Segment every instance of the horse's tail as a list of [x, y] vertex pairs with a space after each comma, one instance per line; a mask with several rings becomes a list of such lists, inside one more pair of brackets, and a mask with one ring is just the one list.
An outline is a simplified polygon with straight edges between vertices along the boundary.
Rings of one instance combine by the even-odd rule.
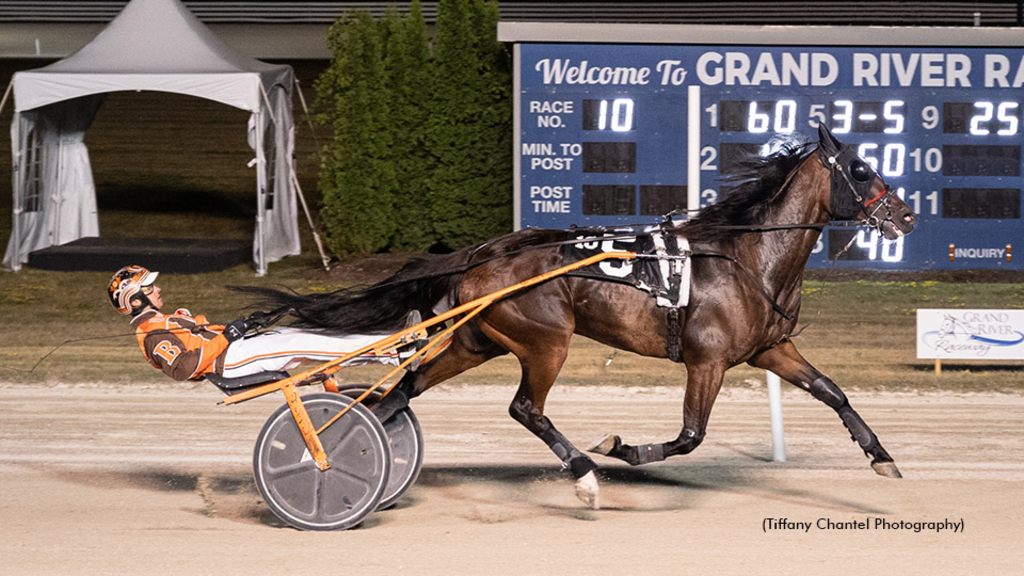
[[466, 251], [459, 251], [448, 255], [409, 262], [389, 278], [371, 286], [342, 289], [328, 293], [306, 295], [260, 287], [232, 287], [232, 289], [257, 296], [256, 306], [288, 311], [295, 320], [293, 326], [341, 333], [385, 333], [400, 330], [409, 311], [418, 310], [424, 319], [434, 316], [433, 308], [444, 299], [454, 300], [454, 293], [461, 281], [465, 267]]

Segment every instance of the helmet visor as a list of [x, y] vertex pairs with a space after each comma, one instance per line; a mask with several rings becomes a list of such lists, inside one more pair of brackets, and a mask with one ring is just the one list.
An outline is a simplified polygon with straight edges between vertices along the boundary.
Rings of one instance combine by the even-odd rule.
[[148, 294], [152, 292], [152, 288], [160, 272], [151, 271], [147, 271], [143, 278], [139, 282], [139, 286], [141, 287], [141, 291], [145, 294]]

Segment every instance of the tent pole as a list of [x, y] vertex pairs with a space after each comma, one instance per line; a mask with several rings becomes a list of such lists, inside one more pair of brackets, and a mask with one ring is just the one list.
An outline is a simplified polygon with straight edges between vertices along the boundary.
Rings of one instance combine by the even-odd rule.
[[311, 135], [314, 141], [317, 155], [321, 162], [323, 161], [322, 152], [316, 135], [314, 126], [312, 122], [310, 112], [303, 95], [298, 78], [294, 78], [295, 86], [304, 112], [311, 131]]
[[257, 113], [255, 137], [256, 159], [257, 194], [258, 205], [257, 216], [257, 248], [258, 252], [257, 263], [257, 276], [265, 276], [267, 272], [265, 253], [264, 239], [265, 199], [265, 158], [263, 152], [263, 117], [262, 113]]
[[[313, 139], [317, 156], [321, 163], [323, 162], [323, 157], [321, 148], [315, 132], [315, 128], [312, 122], [310, 112], [301, 89], [300, 81], [297, 77], [293, 77], [296, 92], [298, 96], [311, 131], [311, 136]], [[319, 236], [311, 218], [295, 172], [293, 167], [292, 171], [295, 185], [299, 191], [299, 195], [310, 226], [313, 231], [314, 239], [318, 247], [325, 270], [329, 270], [329, 258], [325, 256]]]
[[[12, 195], [12, 237], [14, 240], [15, 250], [14, 261], [12, 265], [12, 271], [17, 272], [21, 270], [21, 244], [19, 220], [22, 212], [19, 199], [19, 193], [20, 187], [16, 183]], [[0, 115], [2, 113], [12, 89], [13, 85], [13, 76], [8, 85], [0, 102]], [[17, 183], [19, 166], [16, 165], [13, 159], [18, 154], [17, 143], [12, 142], [12, 166], [15, 171], [13, 180]], [[14, 123], [18, 121], [18, 116], [15, 112], [13, 119]]]
[[12, 79], [9, 83], [0, 102], [0, 114], [2, 114], [4, 108], [13, 87], [13, 76]]
[[[297, 194], [308, 222], [323, 265], [326, 271], [330, 271], [329, 264], [330, 259], [326, 255], [317, 229], [314, 223], [309, 210], [294, 167], [294, 162], [289, 159], [289, 168], [291, 180], [296, 189]], [[277, 125], [276, 119], [273, 114], [269, 98], [261, 80], [260, 85], [261, 93], [268, 110], [271, 115], [271, 120]], [[299, 95], [305, 110], [305, 102], [300, 90]], [[298, 90], [297, 79], [296, 81], [296, 87]]]
[[[21, 171], [21, 158], [23, 154], [20, 148], [22, 143], [20, 120], [20, 113], [15, 111], [12, 118], [12, 123], [19, 134], [16, 143], [12, 137], [12, 158], [13, 182], [14, 186], [12, 192], [12, 236], [15, 247], [15, 252], [12, 267], [13, 273], [21, 270], [22, 244], [20, 221], [23, 210], [23, 179]], [[3, 102], [0, 102], [0, 112], [2, 112]], [[15, 158], [19, 159], [16, 163]], [[6, 93], [4, 99], [6, 102]]]
[[326, 255], [319, 235], [312, 220], [303, 194], [293, 165], [289, 164], [290, 172], [293, 184], [295, 186], [305, 214], [313, 234], [314, 241], [319, 252], [322, 264], [326, 271], [330, 271], [329, 264], [330, 259]]

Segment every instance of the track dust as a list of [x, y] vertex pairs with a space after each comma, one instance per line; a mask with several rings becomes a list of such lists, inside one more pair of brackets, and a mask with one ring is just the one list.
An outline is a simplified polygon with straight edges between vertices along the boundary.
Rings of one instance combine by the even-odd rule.
[[[270, 572], [389, 574], [680, 574], [696, 568], [715, 574], [788, 574], [813, 565], [815, 574], [845, 574], [864, 571], [911, 574], [1009, 574], [1020, 568], [1021, 506], [1024, 500], [1024, 397], [1010, 395], [856, 393], [851, 400], [892, 453], [905, 476], [901, 481], [877, 477], [832, 412], [793, 389], [784, 394], [787, 463], [772, 463], [766, 398], [761, 390], [726, 392], [716, 405], [705, 442], [694, 454], [636, 469], [599, 457], [602, 510], [585, 510], [573, 495], [572, 481], [542, 444], [507, 417], [513, 387], [444, 385], [413, 401], [426, 437], [426, 464], [417, 484], [391, 509], [374, 513], [357, 529], [331, 533], [300, 532], [283, 526], [259, 499], [251, 478], [251, 449], [262, 422], [283, 400], [272, 396], [225, 409], [212, 387], [80, 385], [35, 386], [0, 384], [0, 548], [5, 574], [253, 574]], [[553, 390], [547, 413], [578, 446], [611, 431], [631, 442], [664, 440], [678, 433], [682, 389], [565, 386]], [[791, 523], [848, 522], [879, 518], [892, 522], [963, 521], [963, 532], [895, 530], [765, 530], [769, 517]]]

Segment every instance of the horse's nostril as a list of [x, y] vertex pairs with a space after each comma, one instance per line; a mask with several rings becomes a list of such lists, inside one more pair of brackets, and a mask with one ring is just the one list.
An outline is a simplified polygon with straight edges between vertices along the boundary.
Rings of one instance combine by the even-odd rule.
[[903, 216], [903, 220], [908, 223], [911, 223], [916, 220], [915, 216], [912, 214], [907, 214]]

